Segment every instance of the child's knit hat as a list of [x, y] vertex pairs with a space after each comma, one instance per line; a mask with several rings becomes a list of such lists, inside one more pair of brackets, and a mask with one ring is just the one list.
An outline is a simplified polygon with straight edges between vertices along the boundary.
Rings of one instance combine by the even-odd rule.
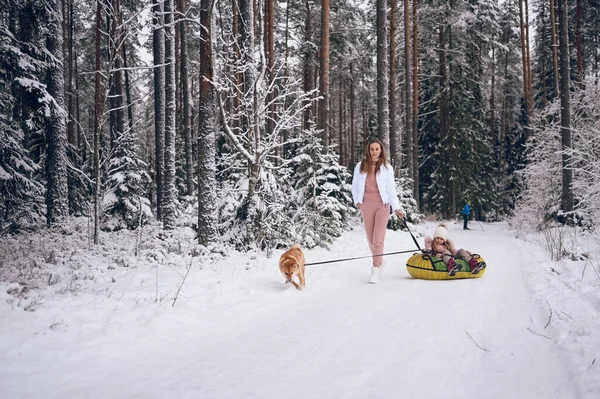
[[447, 230], [444, 224], [440, 224], [436, 229], [434, 232], [433, 237], [434, 239], [438, 237], [439, 237], [445, 240], [447, 239]]

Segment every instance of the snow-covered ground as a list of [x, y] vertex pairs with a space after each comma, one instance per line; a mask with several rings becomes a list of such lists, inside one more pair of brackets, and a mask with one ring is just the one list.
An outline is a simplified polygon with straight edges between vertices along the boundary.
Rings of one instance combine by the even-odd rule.
[[[3, 277], [14, 282], [0, 282], [0, 398], [504, 398], [599, 398], [600, 394], [600, 281], [597, 252], [589, 251], [590, 260], [553, 262], [533, 237], [516, 238], [505, 224], [470, 223], [473, 230], [463, 231], [461, 225], [448, 222], [449, 233], [457, 245], [481, 254], [489, 266], [483, 278], [451, 281], [427, 281], [410, 278], [404, 265], [410, 254], [388, 256], [380, 285], [369, 285], [370, 259], [307, 266], [307, 288], [302, 292], [285, 283], [276, 265], [281, 250], [270, 256], [234, 252], [209, 259], [191, 256], [195, 244], [192, 231], [184, 229], [169, 234], [148, 228], [135, 255], [136, 232], [121, 232], [103, 236], [103, 242], [90, 252], [83, 225], [64, 231], [7, 239], [1, 244]], [[358, 225], [335, 242], [330, 249], [305, 250], [308, 263], [369, 254], [362, 228]], [[409, 233], [387, 231], [386, 252], [400, 251], [415, 248]], [[415, 227], [419, 241], [437, 225], [430, 222]], [[13, 281], [44, 281], [27, 287]]]

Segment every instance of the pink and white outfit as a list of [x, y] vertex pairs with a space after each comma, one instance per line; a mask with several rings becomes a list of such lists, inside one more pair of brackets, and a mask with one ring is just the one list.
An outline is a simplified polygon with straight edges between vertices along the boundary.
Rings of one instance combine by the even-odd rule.
[[[393, 170], [391, 166], [381, 165], [379, 173], [375, 173], [375, 164], [371, 165], [371, 169], [372, 173], [367, 174], [360, 171], [360, 161], [355, 167], [352, 185], [353, 200], [355, 204], [360, 204], [360, 210], [364, 221], [364, 225], [370, 250], [373, 255], [381, 255], [384, 251], [384, 242], [387, 224], [390, 214], [390, 204], [393, 211], [401, 209], [399, 203], [395, 190], [395, 186]], [[372, 256], [373, 267], [378, 268], [382, 265], [382, 256]]]

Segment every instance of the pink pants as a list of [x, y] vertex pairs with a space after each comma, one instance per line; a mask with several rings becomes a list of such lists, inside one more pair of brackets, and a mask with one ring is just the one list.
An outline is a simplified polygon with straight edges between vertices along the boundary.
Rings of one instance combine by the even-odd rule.
[[[364, 225], [370, 250], [373, 255], [379, 255], [383, 254], [384, 248], [384, 242], [387, 224], [390, 214], [390, 205], [379, 202], [365, 202], [361, 204], [360, 210], [364, 221]], [[382, 256], [373, 256], [373, 267], [379, 267], [382, 265]]]

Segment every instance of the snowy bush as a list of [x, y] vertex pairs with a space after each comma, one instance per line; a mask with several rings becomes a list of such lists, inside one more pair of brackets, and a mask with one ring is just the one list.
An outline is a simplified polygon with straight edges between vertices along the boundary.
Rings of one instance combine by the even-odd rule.
[[[537, 115], [535, 122], [535, 132], [527, 143], [528, 164], [522, 171], [523, 181], [525, 188], [518, 199], [514, 218], [510, 220], [511, 225], [520, 230], [537, 230], [543, 233], [545, 246], [555, 260], [568, 256], [577, 258], [577, 249], [566, 248], [563, 229], [556, 224], [564, 214], [561, 208], [562, 178], [562, 160], [560, 126], [560, 103], [558, 99]], [[600, 90], [591, 85], [587, 89], [575, 91], [572, 95], [572, 117], [571, 122], [573, 147], [568, 152], [572, 161], [569, 166], [573, 171], [573, 189], [575, 208], [570, 216], [577, 226], [585, 231], [593, 231], [600, 214], [600, 131], [600, 121], [597, 117], [600, 113]]]
[[[515, 218], [521, 223], [539, 230], [546, 228], [549, 221], [557, 218], [562, 214], [561, 203], [562, 181], [562, 160], [560, 126], [560, 101], [555, 101], [539, 114], [535, 121], [535, 132], [527, 143], [528, 164], [522, 171], [525, 188], [519, 198]], [[600, 150], [600, 122], [597, 117], [600, 112], [600, 90], [591, 86], [587, 89], [574, 92], [572, 98], [572, 131], [573, 147], [569, 152], [573, 160], [569, 166], [573, 171], [573, 189], [576, 208], [571, 216], [579, 225], [589, 229], [594, 228], [594, 221], [600, 217]]]
[[109, 169], [108, 176], [106, 183], [106, 190], [103, 201], [103, 206], [107, 213], [120, 216], [127, 227], [133, 229], [146, 223], [152, 215], [148, 191], [150, 186], [151, 180], [145, 163], [139, 159], [136, 153], [137, 149], [134, 139], [130, 130], [122, 135], [118, 144], [116, 154], [108, 162]]

